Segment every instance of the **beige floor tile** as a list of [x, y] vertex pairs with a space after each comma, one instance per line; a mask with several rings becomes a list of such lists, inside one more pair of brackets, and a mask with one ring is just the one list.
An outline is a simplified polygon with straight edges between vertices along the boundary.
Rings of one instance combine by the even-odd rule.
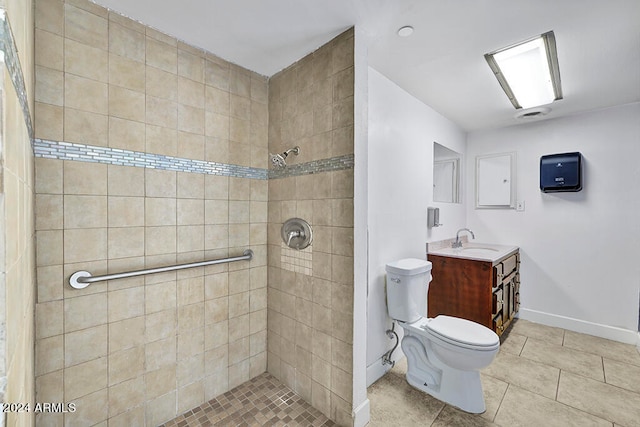
[[510, 331], [505, 338], [504, 335], [500, 345], [500, 351], [508, 353], [519, 356], [527, 340], [527, 336], [518, 334], [514, 332]]
[[[475, 427], [494, 426], [495, 424], [488, 420], [481, 417], [480, 415], [467, 413], [453, 407], [446, 405], [440, 413], [435, 421], [430, 427]], [[395, 424], [399, 426], [400, 424]]]
[[566, 331], [565, 335], [564, 346], [591, 353], [600, 355], [609, 359], [615, 360], [634, 365], [640, 366], [640, 353], [634, 345], [626, 344], [580, 333], [570, 331]]
[[556, 395], [559, 370], [560, 369], [506, 353], [499, 353], [491, 365], [483, 370], [482, 373], [509, 383], [516, 385], [532, 392], [554, 399]]
[[508, 386], [508, 383], [486, 375], [481, 374], [481, 378], [483, 389], [484, 398], [485, 398], [486, 411], [482, 414], [479, 415], [486, 420], [493, 421], [503, 399]]
[[527, 340], [520, 357], [532, 360], [565, 370], [600, 381], [604, 382], [604, 375], [602, 361], [600, 356], [549, 343], [537, 339], [531, 338]]
[[640, 394], [636, 393], [611, 385], [603, 383], [562, 371], [560, 378], [557, 400], [562, 403], [625, 426], [637, 426], [640, 419]]
[[620, 387], [640, 394], [640, 366], [632, 365], [604, 358], [604, 370], [606, 383]]
[[431, 425], [445, 405], [445, 404], [429, 395], [410, 386], [406, 381], [404, 376], [406, 369], [401, 363], [368, 388], [368, 396], [371, 406], [371, 426], [418, 426]]
[[563, 329], [557, 328], [536, 323], [521, 319], [517, 319], [511, 329], [511, 332], [517, 334], [546, 341], [558, 345], [562, 345], [563, 341], [564, 331]]
[[517, 426], [546, 427], [566, 427], [607, 426], [611, 427], [612, 423], [584, 412], [514, 386], [510, 384], [495, 420], [497, 425], [513, 427]]

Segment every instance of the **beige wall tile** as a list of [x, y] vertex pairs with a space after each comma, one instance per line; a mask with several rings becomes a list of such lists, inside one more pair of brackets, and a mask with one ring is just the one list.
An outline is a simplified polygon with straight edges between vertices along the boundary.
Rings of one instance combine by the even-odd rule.
[[[145, 71], [146, 69], [144, 64], [115, 54], [109, 54], [109, 81], [110, 85], [115, 85], [140, 92], [145, 92], [145, 85], [148, 80], [145, 80]], [[147, 74], [147, 79], [150, 77]], [[152, 92], [150, 95], [154, 95]]]
[[107, 335], [108, 330], [106, 324], [89, 328], [78, 331], [64, 334], [64, 351], [65, 357], [64, 359], [65, 367], [69, 367], [101, 357], [107, 356], [107, 346], [108, 342]]
[[143, 62], [145, 61], [145, 35], [139, 32], [111, 22], [109, 26], [109, 51], [118, 55], [132, 59], [136, 61]]
[[109, 377], [109, 386], [137, 377], [144, 374], [145, 354], [144, 347], [140, 346], [120, 351], [109, 355], [109, 369], [108, 373]]
[[107, 114], [108, 110], [108, 85], [104, 83], [66, 73], [64, 87], [64, 102], [66, 107], [77, 109], [79, 110], [102, 114]]
[[178, 80], [175, 73], [168, 72], [152, 66], [146, 66], [146, 94], [151, 96], [168, 99], [173, 101], [177, 101], [178, 87]]
[[193, 198], [200, 199], [204, 198], [204, 188], [205, 176], [201, 174], [178, 172], [177, 175], [177, 197], [184, 198]]
[[191, 408], [198, 405], [198, 402], [204, 401], [204, 384], [201, 380], [196, 382], [188, 385], [179, 389], [178, 392], [178, 413], [181, 413], [187, 411]]
[[[177, 154], [180, 157], [198, 160], [205, 160], [205, 146], [204, 129], [201, 134], [197, 134], [181, 131], [178, 132]], [[204, 118], [204, 111], [202, 116]]]
[[87, 228], [85, 229], [68, 229], [64, 231], [64, 259], [65, 263], [75, 263], [87, 261], [103, 260], [107, 258], [107, 228]]
[[[147, 342], [154, 342], [158, 340], [165, 340], [169, 338], [175, 338], [177, 329], [177, 316], [174, 302], [173, 308], [155, 313], [149, 314], [146, 315], [146, 324]], [[146, 370], [151, 370], [148, 366]], [[173, 348], [175, 351], [175, 342]]]
[[103, 389], [107, 386], [107, 358], [104, 357], [73, 366], [65, 369], [64, 376], [64, 383], [65, 399], [72, 401], [78, 398], [94, 392]]
[[175, 253], [177, 249], [177, 245], [176, 241], [177, 237], [177, 231], [175, 226], [162, 226], [158, 227], [145, 227], [145, 255], [157, 255], [162, 254]]
[[145, 291], [144, 287], [137, 287], [111, 292], [108, 293], [108, 316], [109, 322], [115, 322], [126, 319], [144, 315], [145, 309], [145, 303], [144, 299]]
[[65, 108], [64, 111], [64, 141], [104, 147], [108, 146], [108, 116], [95, 113]]
[[40, 375], [56, 371], [64, 367], [64, 342], [62, 334], [55, 336], [37, 340], [35, 344], [35, 375]]
[[145, 173], [146, 197], [176, 197], [177, 193], [176, 192], [177, 185], [176, 176], [176, 172], [168, 171], [146, 169]]
[[128, 197], [110, 196], [108, 199], [108, 227], [128, 227], [143, 226], [145, 223], [145, 198], [139, 197]]
[[124, 381], [109, 388], [109, 397], [108, 404], [110, 417], [121, 413], [129, 409], [143, 404], [145, 400], [145, 392], [144, 388], [145, 384], [145, 379], [142, 375], [138, 377]]
[[64, 163], [64, 194], [107, 195], [107, 165], [101, 164], [68, 161]]
[[64, 331], [64, 327], [63, 323], [64, 317], [63, 303], [60, 299], [56, 301], [48, 301], [50, 302], [36, 304], [36, 309], [35, 313], [36, 319], [36, 323], [35, 336], [37, 339], [49, 337], [62, 334]]
[[143, 345], [145, 340], [145, 320], [142, 316], [109, 324], [109, 352], [112, 353], [129, 348]]
[[63, 270], [62, 265], [52, 265], [54, 266], [37, 267], [37, 287], [38, 303], [46, 302], [56, 300], [61, 300], [63, 296], [63, 288], [64, 284], [63, 277]]
[[64, 126], [64, 110], [62, 107], [36, 102], [35, 105], [35, 134], [36, 138], [57, 141], [63, 140]]
[[37, 65], [35, 70], [36, 76], [36, 81], [35, 100], [42, 103], [61, 106], [64, 106], [64, 73], [61, 71], [49, 68], [38, 66]]
[[108, 194], [114, 196], [145, 196], [145, 169], [141, 168], [120, 166], [108, 165]]
[[146, 122], [149, 124], [175, 129], [177, 125], [177, 102], [165, 99], [148, 96], [146, 98]]
[[141, 122], [145, 122], [145, 94], [142, 92], [135, 91], [113, 85], [109, 85], [109, 114], [116, 117]]
[[60, 36], [50, 32], [38, 29], [35, 30], [35, 64], [53, 69], [62, 71], [64, 66], [64, 39]]
[[107, 297], [106, 293], [98, 293], [100, 294], [88, 295], [65, 299], [64, 304], [64, 320], [65, 332], [71, 332], [96, 326], [107, 323]]
[[147, 371], [153, 371], [165, 366], [176, 365], [176, 338], [175, 333], [173, 335], [167, 338], [152, 342], [146, 345], [144, 354], [145, 356], [145, 366]]
[[140, 257], [145, 255], [145, 227], [126, 227], [122, 228], [108, 228], [108, 257], [111, 259], [119, 258]]
[[38, 266], [50, 266], [64, 263], [63, 262], [63, 230], [58, 230], [48, 231], [37, 231], [36, 234], [37, 249], [36, 254], [36, 261]]
[[177, 75], [177, 47], [161, 42], [147, 36], [146, 41], [146, 64], [163, 70]]
[[209, 56], [205, 62], [205, 84], [227, 91], [229, 90], [230, 70], [230, 65], [225, 61]]
[[66, 38], [64, 42], [64, 71], [75, 75], [103, 82], [108, 82], [109, 73], [108, 60], [108, 53], [104, 50]]
[[178, 360], [204, 352], [204, 328], [193, 330], [186, 334], [178, 334], [177, 355]]
[[177, 132], [175, 129], [160, 127], [161, 126], [146, 125], [146, 139], [145, 152], [170, 156], [175, 156], [177, 152]]
[[71, 195], [64, 195], [64, 225], [65, 229], [82, 228], [98, 228], [107, 226], [107, 196]]
[[177, 126], [179, 131], [194, 133], [192, 134], [204, 135], [205, 119], [205, 113], [204, 109], [180, 104], [178, 106], [178, 111]]
[[59, 195], [41, 194], [37, 194], [35, 200], [35, 207], [36, 211], [35, 226], [36, 230], [44, 230], [63, 229], [63, 196]]
[[64, 7], [65, 17], [64, 23], [65, 25], [65, 37], [78, 41], [106, 50], [108, 45], [108, 27], [107, 20], [103, 18], [66, 3]]
[[[196, 82], [203, 83], [204, 81], [204, 58], [200, 55], [199, 55], [180, 49], [178, 51], [178, 73], [179, 75], [190, 79]], [[182, 46], [188, 47], [183, 44]]]
[[145, 408], [146, 419], [149, 425], [159, 425], [174, 418], [177, 414], [176, 408], [177, 406], [177, 391], [173, 391], [162, 396], [152, 400], [149, 400]]
[[37, 28], [51, 32], [61, 36], [63, 35], [64, 27], [64, 9], [63, 2], [59, 0], [40, 0], [35, 2], [35, 24]]
[[108, 417], [108, 406], [104, 403], [108, 401], [108, 392], [106, 388], [93, 393], [89, 394], [80, 398], [75, 398], [73, 399], [76, 404], [76, 412], [65, 415], [65, 422], [69, 425], [97, 425], [101, 422], [106, 421]]

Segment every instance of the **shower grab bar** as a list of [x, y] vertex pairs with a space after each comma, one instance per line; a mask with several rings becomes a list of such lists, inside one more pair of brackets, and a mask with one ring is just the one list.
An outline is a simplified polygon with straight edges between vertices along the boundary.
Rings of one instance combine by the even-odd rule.
[[82, 289], [93, 283], [102, 281], [118, 279], [150, 274], [172, 271], [190, 268], [200, 267], [246, 260], [251, 260], [254, 254], [250, 248], [244, 251], [242, 256], [231, 257], [222, 259], [190, 263], [171, 266], [140, 270], [128, 272], [110, 274], [99, 276], [92, 276], [88, 271], [78, 271], [71, 275], [69, 282], [70, 286], [76, 289]]

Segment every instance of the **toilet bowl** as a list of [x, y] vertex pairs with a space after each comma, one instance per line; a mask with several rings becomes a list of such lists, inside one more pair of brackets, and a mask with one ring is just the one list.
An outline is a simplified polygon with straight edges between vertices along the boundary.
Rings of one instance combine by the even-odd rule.
[[426, 314], [428, 285], [431, 279], [431, 263], [425, 260], [415, 259], [405, 259], [387, 264], [387, 306], [390, 317], [398, 322], [404, 331], [401, 347], [407, 358], [407, 380], [409, 384], [445, 402], [471, 413], [481, 413], [486, 410], [479, 370], [489, 365], [498, 353], [500, 344], [499, 338], [494, 332], [480, 324], [468, 320], [442, 315], [430, 319], [422, 316]]

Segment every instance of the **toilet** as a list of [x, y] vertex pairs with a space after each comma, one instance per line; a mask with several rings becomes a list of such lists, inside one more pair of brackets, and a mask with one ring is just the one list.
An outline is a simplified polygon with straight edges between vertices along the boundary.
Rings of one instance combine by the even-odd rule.
[[407, 359], [407, 370], [406, 379], [410, 385], [462, 410], [472, 413], [481, 413], [486, 410], [479, 371], [490, 364], [498, 353], [500, 345], [499, 337], [490, 329], [475, 322], [450, 316], [440, 315], [433, 318], [426, 318], [428, 287], [431, 280], [431, 263], [425, 260], [410, 258], [386, 264], [387, 280], [387, 306], [389, 316], [398, 322], [404, 331], [401, 347]]

